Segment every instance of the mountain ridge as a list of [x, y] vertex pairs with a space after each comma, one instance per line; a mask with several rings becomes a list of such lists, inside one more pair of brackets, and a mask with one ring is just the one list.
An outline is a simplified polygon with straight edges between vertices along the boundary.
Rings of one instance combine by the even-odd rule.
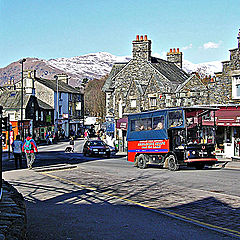
[[[103, 77], [109, 73], [114, 63], [119, 62], [127, 62], [131, 60], [131, 57], [127, 56], [116, 56], [106, 52], [98, 52], [79, 56], [67, 58], [57, 58], [48, 60], [36, 58], [26, 58], [26, 62], [24, 62], [24, 70], [28, 69], [32, 70], [36, 70], [36, 76], [39, 77], [49, 79], [53, 79], [54, 75], [64, 73], [70, 77], [69, 84], [73, 86], [80, 86], [84, 78], [93, 79], [99, 79]], [[188, 73], [195, 72], [199, 72], [206, 75], [211, 75], [222, 70], [222, 66], [221, 61], [216, 61], [197, 64], [194, 64], [187, 60], [183, 60], [183, 69]], [[6, 84], [9, 80], [13, 80], [16, 82], [21, 79], [21, 65], [18, 61], [10, 64], [4, 68], [0, 68], [0, 85]]]

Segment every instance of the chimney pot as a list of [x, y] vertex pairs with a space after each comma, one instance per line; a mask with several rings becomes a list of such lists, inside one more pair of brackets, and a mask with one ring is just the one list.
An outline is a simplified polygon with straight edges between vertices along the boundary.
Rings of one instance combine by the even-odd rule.
[[144, 41], [145, 41], [149, 40], [147, 39], [147, 35], [144, 36]]
[[170, 49], [170, 53], [172, 53], [172, 49]]
[[136, 36], [136, 41], [139, 41], [139, 35]]
[[179, 48], [177, 48], [177, 52], [179, 53]]
[[176, 51], [175, 47], [173, 50], [174, 54]]
[[140, 41], [143, 41], [143, 36], [141, 34]]

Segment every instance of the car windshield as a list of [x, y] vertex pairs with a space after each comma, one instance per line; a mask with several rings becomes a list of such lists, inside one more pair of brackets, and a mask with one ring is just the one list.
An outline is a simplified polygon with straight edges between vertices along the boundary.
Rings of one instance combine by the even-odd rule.
[[90, 143], [90, 146], [105, 146], [105, 143], [101, 141], [94, 141]]

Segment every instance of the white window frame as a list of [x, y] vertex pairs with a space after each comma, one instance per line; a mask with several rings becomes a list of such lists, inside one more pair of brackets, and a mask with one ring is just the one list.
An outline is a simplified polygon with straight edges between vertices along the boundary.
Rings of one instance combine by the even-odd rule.
[[131, 99], [130, 102], [130, 107], [132, 108], [136, 108], [137, 107], [137, 103], [136, 99]]
[[233, 76], [232, 79], [232, 98], [235, 99], [240, 99], [240, 91], [238, 96], [238, 88], [240, 88], [240, 75], [236, 75], [238, 76]]
[[156, 107], [157, 105], [157, 98], [155, 97], [150, 97], [149, 99], [149, 103], [150, 107]]

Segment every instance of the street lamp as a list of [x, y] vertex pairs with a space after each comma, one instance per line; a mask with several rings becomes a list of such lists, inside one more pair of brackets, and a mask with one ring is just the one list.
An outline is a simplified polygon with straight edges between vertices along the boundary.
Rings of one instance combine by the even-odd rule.
[[56, 130], [58, 134], [58, 125], [59, 111], [59, 104], [58, 89], [58, 76], [56, 75], [53, 77], [56, 79], [57, 93], [57, 100], [56, 115]]
[[24, 140], [23, 137], [23, 63], [27, 60], [24, 58], [20, 60], [19, 63], [20, 63], [22, 67], [22, 71], [21, 84], [21, 123], [20, 121], [21, 129], [21, 139]]

